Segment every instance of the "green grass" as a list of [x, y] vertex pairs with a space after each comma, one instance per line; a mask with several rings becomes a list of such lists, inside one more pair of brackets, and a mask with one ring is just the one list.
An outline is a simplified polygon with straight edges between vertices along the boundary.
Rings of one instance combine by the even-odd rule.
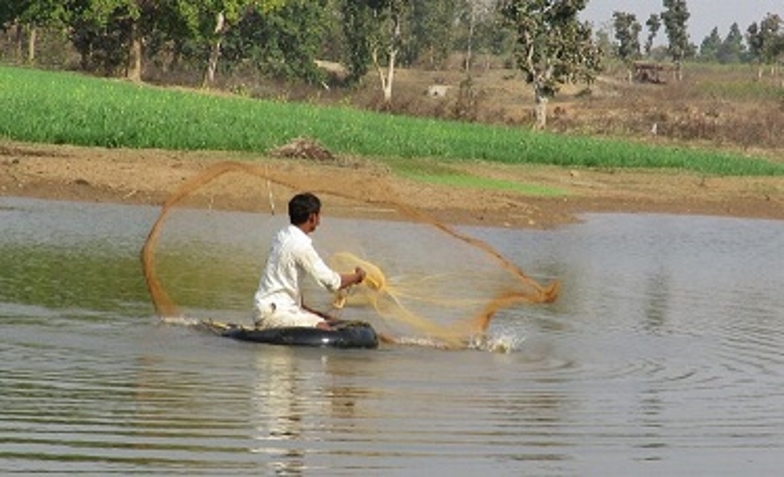
[[570, 193], [566, 190], [533, 184], [529, 184], [506, 180], [488, 178], [472, 176], [467, 174], [413, 174], [408, 177], [418, 181], [431, 184], [444, 185], [455, 187], [461, 187], [494, 190], [502, 190], [522, 193], [529, 196], [546, 197], [554, 197], [565, 196]]
[[[301, 136], [314, 138], [334, 153], [364, 156], [385, 160], [432, 158], [442, 161], [480, 160], [511, 164], [531, 163], [578, 167], [635, 168], [679, 168], [712, 175], [784, 175], [784, 165], [731, 153], [694, 149], [651, 146], [621, 141], [538, 133], [522, 129], [397, 116], [344, 108], [275, 102], [164, 89], [66, 73], [0, 66], [0, 137], [21, 141], [111, 147], [242, 151], [265, 152]], [[465, 179], [454, 177], [442, 179], [459, 183]]]
[[386, 162], [392, 169], [400, 175], [424, 183], [460, 187], [518, 192], [527, 195], [543, 197], [551, 197], [564, 196], [569, 194], [568, 190], [519, 182], [515, 181], [474, 176], [451, 167], [449, 163], [442, 163], [429, 160], [414, 159], [410, 160], [399, 160], [391, 159]]

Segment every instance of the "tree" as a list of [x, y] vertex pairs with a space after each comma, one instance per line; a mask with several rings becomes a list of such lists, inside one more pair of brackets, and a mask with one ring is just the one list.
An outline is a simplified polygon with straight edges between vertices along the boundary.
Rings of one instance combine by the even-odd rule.
[[9, 1], [0, 2], [0, 28], [4, 31], [12, 25], [16, 25], [17, 31], [17, 55], [21, 60], [22, 54], [22, 26], [18, 22], [19, 17], [25, 6], [22, 0], [11, 0]]
[[[17, 28], [24, 29], [27, 33], [27, 50], [26, 59], [28, 63], [35, 63], [37, 31], [39, 27], [50, 27], [64, 24], [66, 10], [62, 2], [58, 0], [5, 0], [0, 7], [0, 27], [4, 28], [11, 23], [17, 23]], [[18, 46], [20, 54], [22, 47], [21, 42]], [[17, 38], [22, 39], [21, 33]]]
[[666, 10], [661, 15], [669, 42], [667, 50], [669, 54], [676, 66], [676, 77], [678, 81], [682, 80], [682, 62], [690, 52], [689, 37], [687, 26], [687, 22], [690, 16], [685, 0], [663, 0], [663, 4]]
[[581, 23], [576, 16], [585, 8], [588, 0], [502, 0], [500, 6], [503, 17], [516, 32], [515, 58], [518, 66], [525, 75], [526, 82], [533, 86], [536, 106], [536, 129], [543, 129], [546, 125], [547, 101], [555, 95], [562, 84], [580, 79], [591, 81], [600, 69], [600, 55], [592, 40], [591, 27], [586, 23]]
[[371, 59], [371, 38], [375, 33], [376, 29], [375, 20], [375, 11], [370, 3], [350, 0], [343, 0], [341, 7], [343, 31], [346, 43], [346, 49], [345, 53], [348, 72], [347, 81], [351, 84], [359, 82], [368, 72]]
[[762, 76], [762, 65], [774, 65], [777, 58], [784, 53], [784, 35], [781, 30], [784, 23], [779, 15], [773, 14], [768, 14], [758, 25], [756, 22], [749, 26], [747, 33], [747, 39], [749, 46], [749, 51], [754, 61], [758, 62], [760, 66], [758, 70], [758, 77]]
[[384, 103], [388, 105], [391, 103], [394, 77], [397, 57], [401, 49], [403, 40], [402, 33], [402, 22], [406, 11], [410, 6], [410, 0], [389, 0], [379, 2], [376, 18], [380, 19], [381, 35], [375, 37], [375, 41], [371, 48], [371, 56], [379, 78], [383, 93]]
[[135, 82], [140, 82], [143, 68], [143, 39], [152, 29], [153, 18], [155, 18], [157, 13], [158, 7], [154, 0], [130, 0], [127, 6], [129, 35], [128, 54], [126, 72], [126, 78]]
[[648, 27], [648, 35], [646, 39], [645, 48], [645, 53], [647, 57], [650, 57], [654, 40], [658, 33], [661, 27], [661, 19], [659, 15], [655, 14], [651, 14], [651, 15], [646, 22], [646, 26]]
[[175, 0], [162, 0], [159, 4], [157, 13], [152, 20], [148, 36], [144, 39], [147, 56], [153, 56], [167, 50], [172, 54], [168, 62], [163, 63], [163, 68], [177, 67], [187, 48], [196, 44], [200, 38], [200, 15], [197, 4]]
[[81, 65], [83, 69], [101, 69], [108, 75], [122, 74], [132, 81], [141, 81], [143, 66], [143, 46], [149, 38], [159, 30], [161, 26], [172, 22], [171, 18], [179, 14], [179, 9], [184, 2], [172, 0], [69, 0], [66, 4], [70, 36], [72, 42], [81, 55]]
[[704, 38], [701, 44], [699, 56], [701, 60], [710, 62], [717, 61], [718, 55], [722, 44], [722, 40], [718, 31], [718, 27], [714, 27], [710, 34]]
[[213, 85], [221, 51], [221, 47], [230, 24], [238, 21], [247, 2], [243, 0], [201, 0], [202, 5], [198, 10], [201, 14], [199, 34], [210, 44], [207, 66], [202, 81], [202, 87]]
[[13, 23], [18, 17], [20, 7], [24, 4], [19, 0], [8, 0], [0, 3], [0, 29], [5, 30], [9, 24]]
[[628, 81], [631, 82], [632, 78], [632, 73], [631, 64], [640, 57], [640, 50], [639, 35], [642, 28], [634, 14], [617, 11], [613, 13], [615, 37], [618, 42], [617, 51], [618, 56], [627, 66], [627, 73]]
[[601, 53], [603, 61], [616, 58], [617, 56], [617, 46], [613, 38], [613, 32], [611, 27], [605, 25], [600, 27], [594, 31], [594, 43]]
[[428, 67], [436, 69], [442, 67], [452, 49], [455, 37], [459, 30], [455, 28], [463, 7], [464, 0], [412, 0], [406, 14], [405, 23], [409, 26], [406, 33], [410, 38], [405, 44], [402, 52], [403, 62], [409, 64], [424, 60]]
[[275, 10], [264, 13], [250, 8], [227, 34], [222, 49], [222, 56], [227, 62], [230, 68], [241, 65], [249, 65], [260, 73], [286, 80], [300, 79], [312, 83], [323, 82], [323, 72], [316, 66], [327, 24], [325, 17], [328, 12], [324, 7], [327, 0], [293, 0]]
[[[210, 45], [207, 65], [201, 86], [206, 87], [214, 83], [218, 63], [221, 53], [221, 47], [229, 28], [237, 23], [244, 14], [251, 10], [255, 10], [263, 14], [279, 8], [285, 4], [287, 0], [198, 0], [198, 2], [191, 2], [192, 5], [187, 7], [189, 12], [196, 11], [199, 16], [199, 26], [198, 35]], [[178, 1], [178, 4], [189, 3]]]
[[482, 2], [472, 1], [465, 1], [461, 6], [462, 17], [460, 22], [468, 26], [466, 27], [463, 44], [465, 54], [463, 64], [465, 70], [470, 77], [470, 74], [473, 62], [473, 56], [476, 49], [475, 44], [477, 41], [477, 32], [481, 24], [482, 17], [487, 15], [488, 6]]
[[[350, 75], [354, 81], [358, 81], [360, 72], [367, 72], [368, 59], [373, 64], [380, 81], [385, 105], [391, 103], [396, 62], [401, 51], [403, 39], [403, 21], [411, 5], [411, 0], [345, 0], [343, 7], [345, 29], [349, 53]], [[353, 27], [355, 31], [347, 31]]]
[[[510, 56], [514, 48], [515, 40], [515, 31], [507, 28], [499, 28], [499, 25], [504, 23], [503, 17], [497, 8], [493, 6], [486, 5], [483, 7], [472, 6], [472, 12], [475, 23], [472, 50], [478, 51], [485, 50], [486, 52], [501, 56]], [[474, 5], [479, 4], [486, 4], [485, 0], [471, 0]]]
[[737, 23], [733, 23], [731, 26], [727, 36], [721, 44], [718, 52], [717, 59], [721, 64], [738, 63], [742, 61], [746, 51], [744, 43], [743, 36]]
[[118, 75], [122, 70], [126, 75], [129, 63], [129, 46], [131, 41], [129, 23], [134, 22], [139, 13], [133, 0], [71, 0], [67, 5], [68, 11], [67, 20], [71, 42], [81, 55], [81, 69], [86, 70], [101, 70], [107, 75]]

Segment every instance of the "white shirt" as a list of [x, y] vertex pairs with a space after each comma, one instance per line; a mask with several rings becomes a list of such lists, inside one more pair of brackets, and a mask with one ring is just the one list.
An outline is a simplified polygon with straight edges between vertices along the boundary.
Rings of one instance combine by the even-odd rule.
[[299, 281], [300, 273], [305, 272], [317, 281], [322, 286], [333, 292], [339, 289], [341, 282], [341, 278], [339, 274], [327, 266], [313, 247], [311, 238], [299, 228], [293, 225], [289, 225], [279, 231], [274, 238], [266, 265], [259, 282], [259, 286], [254, 298], [256, 311], [269, 310], [271, 305], [278, 310], [284, 309], [299, 308], [301, 301], [301, 295]]

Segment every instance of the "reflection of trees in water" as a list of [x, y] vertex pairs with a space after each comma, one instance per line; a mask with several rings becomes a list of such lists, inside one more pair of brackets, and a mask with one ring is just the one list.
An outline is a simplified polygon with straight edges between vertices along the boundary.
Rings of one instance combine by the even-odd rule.
[[667, 313], [670, 296], [670, 277], [662, 270], [648, 276], [646, 283], [646, 289], [644, 299], [644, 317], [643, 328], [647, 331], [654, 334], [661, 333], [666, 322]]
[[[663, 459], [662, 451], [668, 447], [663, 436], [664, 419], [663, 414], [665, 406], [660, 395], [660, 385], [653, 379], [645, 379], [641, 382], [645, 383], [637, 396], [639, 400], [639, 410], [635, 415], [635, 424], [640, 427], [639, 434], [640, 443], [635, 446], [641, 449], [646, 454], [640, 458], [645, 461], [658, 461]], [[667, 314], [671, 297], [670, 276], [666, 271], [665, 267], [661, 266], [647, 276], [643, 301], [643, 321], [642, 326], [645, 331], [654, 335], [662, 335], [667, 321]]]

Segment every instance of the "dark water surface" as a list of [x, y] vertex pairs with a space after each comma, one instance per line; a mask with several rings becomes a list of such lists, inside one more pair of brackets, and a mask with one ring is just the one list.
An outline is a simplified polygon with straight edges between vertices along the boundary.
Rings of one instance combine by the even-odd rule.
[[[656, 215], [588, 215], [585, 223], [547, 232], [475, 228], [463, 230], [492, 244], [531, 274], [561, 280], [564, 291], [554, 305], [507, 309], [494, 320], [489, 335], [508, 344], [504, 349], [448, 351], [408, 346], [367, 351], [304, 349], [242, 344], [208, 335], [189, 327], [160, 323], [154, 316], [141, 274], [138, 252], [158, 211], [154, 208], [5, 198], [0, 200], [0, 464], [3, 473], [181, 474], [384, 475], [779, 475], [784, 461], [784, 222]], [[248, 305], [255, 281], [237, 283], [236, 276], [258, 274], [258, 242], [236, 238], [258, 234], [253, 214], [191, 212], [187, 238], [161, 260], [167, 278], [196, 316], [208, 306], [236, 319]], [[362, 227], [392, 228], [402, 235], [417, 233], [403, 224], [365, 223]], [[206, 278], [184, 256], [211, 267]], [[415, 266], [399, 259], [397, 267]]]

